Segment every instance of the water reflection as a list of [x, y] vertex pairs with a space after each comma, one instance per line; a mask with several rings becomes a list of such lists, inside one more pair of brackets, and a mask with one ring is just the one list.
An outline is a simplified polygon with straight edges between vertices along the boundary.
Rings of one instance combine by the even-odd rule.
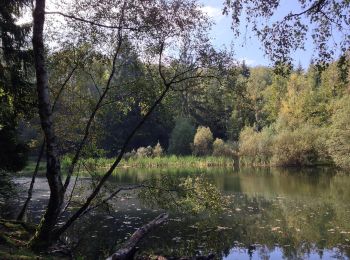
[[[224, 194], [229, 203], [225, 210], [217, 214], [204, 213], [191, 215], [173, 212], [168, 223], [153, 232], [140, 246], [139, 252], [148, 255], [179, 256], [207, 255], [214, 252], [218, 259], [325, 259], [333, 258], [350, 259], [350, 175], [329, 169], [284, 170], [280, 169], [242, 169], [238, 172], [226, 169], [194, 170], [123, 170], [114, 175], [110, 185], [122, 185], [138, 183], [154, 178], [160, 178], [160, 171], [176, 179], [184, 178], [188, 176], [199, 176], [215, 184]], [[76, 256], [84, 256], [88, 259], [100, 259], [109, 254], [138, 227], [158, 215], [161, 210], [156, 207], [150, 208], [139, 200], [136, 193], [125, 193], [114, 205], [113, 211], [99, 211], [86, 216], [67, 233], [67, 241], [75, 245]], [[42, 182], [42, 187], [36, 187], [37, 191], [42, 190], [45, 185]]]

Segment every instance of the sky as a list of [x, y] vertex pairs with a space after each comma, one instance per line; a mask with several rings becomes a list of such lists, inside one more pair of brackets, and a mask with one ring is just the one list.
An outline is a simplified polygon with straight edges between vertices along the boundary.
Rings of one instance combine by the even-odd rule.
[[[220, 48], [224, 46], [229, 49], [233, 48], [235, 54], [235, 58], [240, 61], [244, 60], [247, 65], [252, 66], [257, 66], [262, 65], [267, 66], [271, 65], [271, 61], [264, 54], [261, 43], [257, 37], [255, 36], [253, 32], [245, 29], [244, 19], [240, 27], [241, 34], [237, 39], [234, 34], [231, 28], [232, 17], [221, 14], [224, 0], [198, 0], [203, 6], [202, 10], [208, 14], [208, 16], [215, 22], [210, 33], [214, 46]], [[305, 70], [309, 66], [313, 53], [313, 44], [310, 38], [305, 45], [305, 51], [301, 50], [296, 51], [292, 56], [294, 65], [296, 66], [300, 63]], [[282, 17], [291, 10], [294, 12], [300, 12], [301, 10], [296, 9], [296, 4], [297, 0], [281, 0], [280, 7], [277, 11], [277, 18]], [[52, 4], [55, 0], [47, 0], [48, 4], [47, 9], [55, 9]], [[340, 35], [333, 35], [333, 39]], [[31, 14], [27, 18], [31, 19]]]
[[[203, 6], [203, 10], [214, 20], [215, 24], [212, 29], [211, 34], [215, 46], [220, 47], [224, 46], [229, 47], [233, 45], [235, 56], [235, 58], [242, 61], [245, 60], [245, 63], [250, 66], [257, 66], [262, 65], [267, 66], [271, 65], [271, 61], [264, 54], [261, 43], [257, 37], [250, 31], [245, 30], [245, 24], [242, 24], [240, 30], [242, 32], [240, 38], [235, 38], [231, 26], [231, 22], [232, 20], [230, 16], [222, 15], [223, 0], [198, 0]], [[312, 51], [313, 46], [311, 40], [307, 41], [305, 46], [306, 50], [304, 51], [301, 50], [296, 52], [292, 56], [294, 65], [302, 64], [303, 68], [307, 68], [312, 58], [313, 50]], [[289, 8], [292, 1], [283, 0], [281, 6]], [[280, 14], [285, 10], [279, 10]], [[282, 5], [284, 1], [286, 5]]]

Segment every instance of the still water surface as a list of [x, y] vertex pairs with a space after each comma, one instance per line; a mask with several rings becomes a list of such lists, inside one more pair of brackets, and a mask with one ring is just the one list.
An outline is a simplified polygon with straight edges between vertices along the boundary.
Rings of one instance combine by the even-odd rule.
[[[219, 214], [210, 214], [205, 213], [194, 215], [171, 212], [169, 222], [151, 233], [142, 243], [139, 251], [148, 255], [183, 256], [206, 255], [214, 253], [218, 259], [350, 259], [350, 174], [329, 169], [243, 169], [237, 170], [212, 168], [208, 170], [121, 170], [110, 180], [110, 187], [140, 183], [163, 172], [177, 178], [189, 176], [198, 176], [206, 178], [225, 194], [229, 201], [229, 207]], [[159, 214], [162, 210], [158, 208], [149, 208], [140, 201], [135, 193], [123, 194], [115, 204], [113, 210], [93, 212], [74, 225], [67, 234], [67, 241], [75, 244], [75, 253], [87, 259], [97, 259], [110, 254], [116, 246], [127, 239], [133, 231]], [[43, 178], [39, 178], [35, 188], [30, 218], [37, 222], [48, 198], [47, 186]], [[17, 178], [15, 182], [25, 184], [30, 178]]]

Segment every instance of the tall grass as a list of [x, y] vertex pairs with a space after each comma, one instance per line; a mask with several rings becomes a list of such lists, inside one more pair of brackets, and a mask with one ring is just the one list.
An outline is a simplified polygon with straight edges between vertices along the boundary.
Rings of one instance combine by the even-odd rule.
[[[122, 159], [118, 167], [125, 168], [155, 168], [178, 167], [176, 168], [185, 167], [194, 167], [198, 168], [217, 167], [229, 167], [233, 166], [233, 160], [229, 158], [221, 157], [208, 156], [204, 157], [188, 156], [182, 156], [170, 155], [172, 156], [158, 157], [137, 157], [126, 159]], [[98, 169], [109, 168], [113, 163], [115, 159], [101, 158], [90, 158], [88, 159], [82, 159], [80, 162], [86, 166], [84, 167]], [[69, 162], [69, 160], [66, 161]]]
[[[145, 169], [168, 168], [196, 168], [201, 169], [213, 167], [233, 167], [233, 159], [226, 157], [207, 156], [203, 157], [191, 156], [183, 156], [169, 155], [171, 156], [153, 157], [134, 157], [127, 159], [122, 159], [118, 167], [121, 168], [134, 168]], [[77, 165], [76, 170], [80, 172], [102, 172], [109, 168], [114, 162], [114, 158], [88, 158], [86, 159], [81, 159]], [[19, 174], [26, 175], [31, 175], [34, 170], [36, 161], [30, 160], [27, 165]], [[71, 159], [67, 156], [63, 156], [61, 159], [62, 172], [65, 173], [71, 163]], [[39, 170], [39, 175], [45, 174], [46, 166], [45, 162], [41, 162]]]

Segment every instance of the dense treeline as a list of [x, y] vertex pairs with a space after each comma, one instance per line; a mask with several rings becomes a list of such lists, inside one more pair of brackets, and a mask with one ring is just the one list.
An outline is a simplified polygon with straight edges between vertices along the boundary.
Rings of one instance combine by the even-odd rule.
[[[287, 77], [273, 76], [270, 84], [264, 85], [260, 92], [258, 111], [260, 116], [253, 125], [247, 125], [240, 134], [240, 154], [244, 158], [243, 162], [261, 165], [279, 165], [283, 166], [327, 164], [334, 163], [341, 167], [349, 168], [350, 137], [349, 126], [350, 113], [349, 106], [350, 101], [349, 92], [349, 82], [348, 67], [344, 67], [344, 63], [340, 61], [331, 64], [328, 68], [321, 72], [311, 65], [305, 73], [300, 69], [292, 73]], [[263, 86], [259, 84], [255, 88]]]
[[[350, 135], [349, 130], [349, 65], [345, 56], [322, 71], [312, 63], [306, 72], [300, 67], [284, 75], [275, 74], [273, 68], [263, 67], [248, 67], [244, 64], [233, 65], [221, 79], [208, 79], [199, 83], [189, 81], [169, 94], [131, 141], [128, 150], [132, 155], [140, 148], [154, 146], [159, 143], [165, 154], [186, 155], [207, 155], [232, 156], [239, 153], [242, 164], [293, 166], [325, 164], [334, 163], [341, 167], [349, 168]], [[51, 94], [53, 98], [59, 93], [61, 97], [55, 105], [55, 116], [60, 152], [62, 156], [70, 153], [83, 135], [86, 121], [105, 84], [108, 63], [100, 53], [94, 53], [84, 56], [86, 46], [79, 49], [69, 49], [50, 54], [49, 59]], [[118, 61], [124, 67], [113, 79], [114, 84], [120, 84], [111, 90], [111, 95], [98, 112], [89, 135], [89, 143], [83, 150], [83, 157], [108, 157], [116, 155], [126, 137], [140, 120], [147, 109], [160, 91], [154, 81], [159, 79], [152, 78], [147, 74], [151, 70], [157, 70], [156, 66], [142, 63], [133, 49], [129, 44], [123, 47], [123, 54]], [[17, 139], [26, 141], [31, 147], [32, 154], [36, 155], [41, 142], [39, 128], [38, 119], [33, 118], [29, 125], [21, 123], [17, 131]], [[64, 91], [60, 93], [64, 78], [74, 71]], [[207, 139], [196, 136], [196, 131], [207, 129]], [[28, 118], [17, 113], [24, 122]]]
[[[185, 155], [240, 155], [243, 163], [259, 165], [309, 165], [334, 163], [342, 167], [349, 167], [349, 98], [349, 57], [345, 55], [322, 71], [312, 63], [306, 72], [300, 67], [292, 71], [285, 70], [283, 75], [274, 73], [274, 69], [267, 67], [248, 67], [244, 64], [226, 64], [225, 73], [219, 78], [209, 78], [199, 81], [186, 80], [170, 92], [132, 139], [128, 147], [128, 152], [159, 144], [166, 154]], [[104, 53], [86, 43], [78, 46], [65, 45], [57, 51], [49, 51], [48, 56], [48, 64], [50, 91], [54, 112], [55, 128], [58, 138], [58, 148], [61, 156], [72, 153], [85, 133], [85, 127], [89, 117], [107, 82], [110, 62]], [[157, 64], [148, 63], [139, 56], [135, 46], [126, 40], [121, 46], [120, 55], [117, 60], [118, 72], [113, 77], [109, 95], [100, 106], [89, 130], [88, 139], [82, 153], [82, 157], [112, 157], [116, 155], [128, 135], [140, 121], [161, 91], [161, 87], [158, 83], [161, 79], [157, 72]], [[8, 151], [1, 156], [1, 163], [24, 160], [28, 145], [31, 149], [32, 156], [37, 154], [42, 140], [39, 119], [32, 116], [36, 109], [31, 61], [31, 51], [26, 49], [27, 25], [19, 27], [12, 21], [4, 27], [16, 36], [10, 41], [4, 33], [2, 41], [7, 52], [1, 52], [2, 63], [0, 96], [2, 104], [0, 109], [1, 125], [0, 143]], [[196, 130], [208, 129], [210, 133], [207, 141], [196, 136]], [[181, 64], [168, 64], [167, 68], [169, 73], [174, 66], [185, 67], [185, 61], [191, 57], [184, 57]], [[18, 164], [17, 171], [24, 163]], [[212, 74], [206, 70], [206, 75]]]
[[[236, 154], [240, 155], [242, 164], [292, 166], [327, 164], [334, 163], [341, 167], [349, 167], [350, 136], [349, 129], [349, 64], [343, 58], [322, 70], [313, 64], [305, 71], [300, 67], [284, 75], [276, 74], [272, 68], [259, 66], [250, 68], [243, 63], [231, 67], [227, 74], [219, 80], [210, 80], [194, 84], [188, 82], [169, 95], [135, 136], [129, 146], [127, 157], [138, 154], [136, 157], [152, 155], [146, 151], [158, 144], [162, 150], [162, 154], [189, 155], [214, 155], [231, 157]], [[125, 82], [112, 95], [113, 101], [106, 101], [106, 105], [99, 112], [91, 132], [89, 144], [84, 150], [83, 157], [102, 157], [115, 155], [126, 136], [140, 119], [149, 105], [159, 92], [152, 79], [145, 77], [145, 70], [157, 69], [141, 62], [130, 47], [124, 49], [124, 57], [118, 61], [127, 64], [122, 72], [115, 76], [115, 82]], [[75, 74], [57, 106], [57, 125], [59, 136], [61, 154], [68, 154], [83, 132], [83, 125], [94, 101], [99, 95], [103, 82], [96, 82], [95, 78], [103, 79], [104, 69], [103, 58], [95, 54], [88, 64], [78, 64]], [[53, 87], [59, 80], [54, 75], [62, 75], [62, 69], [71, 66], [71, 52], [67, 51], [54, 54], [50, 58], [52, 68], [59, 68], [60, 72], [52, 69], [51, 80]], [[53, 95], [60, 89], [53, 89]], [[75, 118], [67, 121], [67, 116]]]

